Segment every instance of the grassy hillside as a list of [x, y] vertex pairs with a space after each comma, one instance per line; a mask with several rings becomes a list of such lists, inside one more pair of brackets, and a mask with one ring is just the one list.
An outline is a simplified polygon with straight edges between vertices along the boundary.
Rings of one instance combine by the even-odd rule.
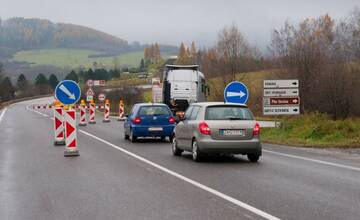
[[34, 66], [35, 65], [51, 65], [59, 67], [65, 67], [73, 69], [75, 68], [82, 67], [87, 68], [92, 67], [94, 61], [100, 64], [100, 63], [104, 65], [108, 68], [113, 68], [115, 62], [121, 65], [138, 66], [143, 55], [143, 51], [136, 52], [132, 52], [126, 53], [122, 55], [110, 57], [106, 57], [90, 58], [87, 56], [91, 55], [100, 54], [101, 52], [94, 51], [90, 50], [74, 49], [69, 49], [59, 48], [57, 49], [47, 49], [33, 50], [21, 51], [15, 54], [13, 60], [18, 61], [25, 61], [30, 63]]

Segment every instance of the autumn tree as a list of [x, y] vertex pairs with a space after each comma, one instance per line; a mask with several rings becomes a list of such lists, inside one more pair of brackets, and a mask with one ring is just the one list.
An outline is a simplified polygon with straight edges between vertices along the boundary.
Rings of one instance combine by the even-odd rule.
[[180, 64], [182, 65], [191, 64], [192, 61], [191, 61], [188, 51], [187, 47], [183, 44], [185, 43], [181, 43], [178, 54], [177, 59], [175, 62], [175, 64]]
[[291, 77], [297, 78], [300, 82], [300, 87], [301, 107], [302, 111], [317, 111], [329, 113], [336, 119], [341, 118], [346, 118], [350, 113], [351, 108], [353, 101], [352, 94], [357, 93], [353, 88], [360, 86], [356, 84], [355, 74], [349, 72], [352, 63], [356, 60], [355, 53], [356, 48], [350, 44], [354, 39], [356, 31], [346, 22], [335, 23], [329, 15], [325, 15], [315, 19], [306, 19], [297, 25], [291, 25], [287, 23], [280, 29], [273, 32], [271, 49], [278, 62], [279, 70]]

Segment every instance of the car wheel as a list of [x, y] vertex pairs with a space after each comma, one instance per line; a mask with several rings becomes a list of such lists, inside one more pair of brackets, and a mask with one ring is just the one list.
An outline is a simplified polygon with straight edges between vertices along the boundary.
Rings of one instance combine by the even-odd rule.
[[200, 161], [202, 157], [202, 153], [200, 151], [198, 146], [198, 142], [195, 140], [194, 139], [192, 146], [192, 159], [197, 162], [199, 162]]
[[177, 141], [175, 137], [173, 135], [172, 140], [172, 152], [174, 156], [181, 156], [181, 155], [183, 151], [184, 150], [179, 149], [177, 145]]
[[164, 142], [166, 138], [166, 136], [161, 136], [161, 142]]
[[126, 140], [130, 139], [129, 138], [129, 135], [126, 135], [125, 133], [124, 138]]
[[249, 161], [253, 162], [257, 162], [259, 160], [260, 156], [261, 155], [255, 154], [247, 154], [247, 156], [249, 160]]
[[169, 138], [169, 142], [172, 143], [173, 143], [173, 137], [174, 139], [175, 135], [170, 135]]
[[132, 129], [131, 128], [129, 138], [131, 142], [134, 142], [132, 143], [136, 142], [137, 138], [133, 133]]

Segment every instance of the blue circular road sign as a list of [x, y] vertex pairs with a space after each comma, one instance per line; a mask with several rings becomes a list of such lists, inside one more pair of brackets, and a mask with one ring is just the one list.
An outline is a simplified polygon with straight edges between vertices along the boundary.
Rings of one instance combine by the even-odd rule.
[[55, 91], [55, 98], [61, 102], [62, 104], [67, 105], [73, 104], [77, 102], [80, 98], [81, 94], [81, 91], [79, 85], [75, 82], [71, 80], [63, 80], [56, 86]]
[[248, 100], [249, 94], [248, 88], [241, 82], [236, 81], [229, 83], [226, 87], [224, 91], [224, 98], [226, 102], [242, 104], [246, 104]]

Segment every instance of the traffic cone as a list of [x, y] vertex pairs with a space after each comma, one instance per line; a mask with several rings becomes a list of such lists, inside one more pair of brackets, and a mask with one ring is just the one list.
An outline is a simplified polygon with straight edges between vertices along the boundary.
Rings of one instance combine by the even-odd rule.
[[86, 118], [86, 104], [84, 100], [81, 100], [80, 107], [80, 121], [79, 126], [85, 126], [87, 125]]
[[95, 117], [95, 104], [93, 100], [90, 101], [89, 116], [89, 124], [96, 124]]
[[104, 117], [103, 122], [108, 123], [106, 122], [110, 122], [110, 103], [108, 99], [105, 100], [105, 104]]
[[64, 120], [63, 109], [61, 103], [57, 100], [55, 100], [54, 103], [54, 134], [55, 132], [54, 141], [54, 145], [56, 146], [65, 145], [64, 126]]
[[74, 156], [78, 156], [80, 155], [78, 150], [77, 147], [77, 140], [76, 121], [76, 111], [73, 109], [68, 109], [70, 110], [65, 110], [65, 134], [66, 150], [64, 151], [64, 155], [65, 157]]
[[124, 121], [125, 119], [124, 104], [123, 100], [120, 100], [119, 107], [119, 116], [118, 121]]

